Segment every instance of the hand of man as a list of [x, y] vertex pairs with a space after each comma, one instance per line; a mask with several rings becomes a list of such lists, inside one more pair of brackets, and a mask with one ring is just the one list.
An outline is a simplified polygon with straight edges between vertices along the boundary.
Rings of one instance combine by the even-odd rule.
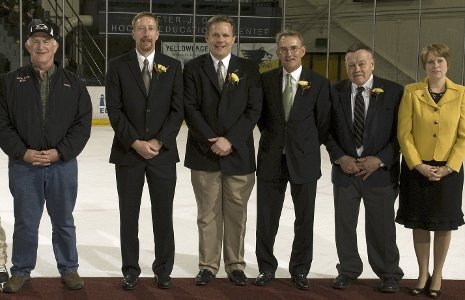
[[211, 147], [212, 152], [220, 156], [225, 156], [229, 155], [232, 151], [232, 145], [226, 138], [222, 137], [217, 137], [215, 138], [210, 138], [209, 141], [214, 143]]
[[49, 166], [50, 164], [55, 162], [59, 160], [59, 155], [57, 150], [56, 149], [52, 149], [40, 151], [35, 150], [31, 149], [27, 149], [27, 150], [23, 158], [24, 161], [29, 163], [35, 166]]
[[347, 155], [345, 155], [338, 159], [339, 164], [344, 172], [347, 174], [354, 174], [360, 171], [360, 170], [356, 164], [356, 159]]
[[147, 141], [139, 140], [135, 140], [131, 146], [136, 152], [146, 160], [151, 159], [158, 155], [160, 150], [151, 143]]
[[155, 147], [155, 149], [159, 152], [162, 147], [162, 143], [160, 142], [156, 139], [153, 139], [149, 141], [150, 144]]
[[358, 176], [364, 176], [363, 179], [364, 180], [367, 178], [375, 171], [380, 167], [381, 160], [378, 158], [374, 156], [367, 156], [365, 157], [356, 159], [356, 163], [357, 167], [361, 170], [356, 174], [354, 175]]

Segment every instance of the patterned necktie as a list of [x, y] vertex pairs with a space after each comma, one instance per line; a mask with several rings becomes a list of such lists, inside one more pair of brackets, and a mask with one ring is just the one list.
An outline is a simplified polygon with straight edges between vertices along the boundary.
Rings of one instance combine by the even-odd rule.
[[149, 91], [151, 79], [151, 73], [149, 70], [149, 62], [146, 58], [144, 61], [144, 66], [142, 70], [142, 78], [146, 89], [146, 93], [149, 94]]
[[223, 65], [222, 61], [220, 61], [218, 62], [217, 71], [217, 76], [219, 84], [220, 89], [221, 91], [224, 84], [224, 79], [222, 71]]
[[283, 104], [285, 120], [287, 121], [293, 104], [293, 96], [292, 81], [292, 77], [290, 73], [286, 74], [286, 84], [283, 93]]
[[360, 148], [363, 144], [364, 121], [365, 119], [365, 102], [363, 96], [364, 87], [357, 87], [357, 93], [355, 97], [354, 112], [354, 119], [353, 124], [354, 138], [356, 149]]

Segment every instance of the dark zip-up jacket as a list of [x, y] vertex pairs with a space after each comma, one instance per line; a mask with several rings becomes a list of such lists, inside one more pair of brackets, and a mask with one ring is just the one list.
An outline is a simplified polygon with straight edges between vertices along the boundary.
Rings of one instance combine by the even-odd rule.
[[38, 75], [31, 65], [27, 65], [5, 75], [0, 81], [0, 147], [8, 155], [10, 160], [22, 160], [27, 149], [42, 150], [57, 149], [63, 161], [67, 161], [76, 157], [82, 151], [90, 136], [92, 116], [92, 103], [87, 89], [79, 77], [73, 73], [58, 66], [50, 81], [49, 96], [47, 100], [45, 119], [43, 121], [40, 96], [39, 79]]

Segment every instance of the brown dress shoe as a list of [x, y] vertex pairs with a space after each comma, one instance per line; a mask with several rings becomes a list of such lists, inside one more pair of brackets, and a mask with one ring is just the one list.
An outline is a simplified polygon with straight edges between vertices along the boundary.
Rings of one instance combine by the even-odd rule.
[[80, 289], [84, 286], [84, 282], [81, 278], [77, 272], [69, 272], [65, 274], [67, 275], [61, 277], [61, 280], [63, 284], [65, 284], [68, 289], [72, 290], [76, 290]]
[[13, 274], [9, 280], [5, 283], [3, 288], [3, 292], [10, 293], [15, 293], [19, 291], [23, 286], [26, 282], [30, 280], [30, 276], [28, 275], [23, 275]]

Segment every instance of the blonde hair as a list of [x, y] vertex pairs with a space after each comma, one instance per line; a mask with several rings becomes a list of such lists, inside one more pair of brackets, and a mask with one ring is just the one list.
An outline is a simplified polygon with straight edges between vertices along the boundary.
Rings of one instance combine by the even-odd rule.
[[228, 16], [222, 15], [217, 15], [212, 17], [208, 20], [206, 25], [207, 31], [206, 33], [208, 34], [210, 30], [212, 25], [218, 23], [222, 22], [229, 23], [231, 26], [233, 35], [235, 36], [236, 34], [235, 30], [235, 25], [233, 19]]
[[425, 70], [427, 59], [427, 57], [430, 52], [434, 54], [435, 56], [439, 57], [443, 57], [446, 61], [449, 66], [450, 49], [446, 44], [440, 43], [434, 43], [424, 47], [420, 53], [420, 57], [422, 64], [422, 65]]
[[276, 44], [279, 44], [279, 41], [284, 37], [295, 37], [299, 39], [301, 43], [302, 46], [304, 46], [304, 40], [300, 32], [293, 30], [285, 30], [281, 32], [279, 32], [276, 36]]
[[135, 25], [138, 20], [144, 17], [149, 17], [154, 19], [158, 30], [158, 21], [156, 15], [150, 12], [144, 11], [139, 13], [133, 18], [133, 19], [131, 24], [134, 31], [134, 29]]

